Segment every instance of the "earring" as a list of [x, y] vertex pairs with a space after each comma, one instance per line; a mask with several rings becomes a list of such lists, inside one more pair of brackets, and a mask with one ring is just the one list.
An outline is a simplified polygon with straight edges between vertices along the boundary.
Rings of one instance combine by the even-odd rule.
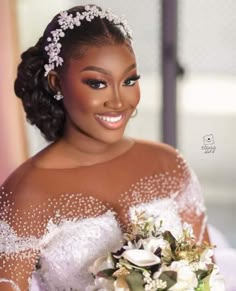
[[53, 97], [58, 101], [59, 101], [64, 98], [64, 97], [59, 90]]
[[136, 117], [138, 113], [138, 111], [136, 107], [131, 116], [131, 118], [132, 118]]

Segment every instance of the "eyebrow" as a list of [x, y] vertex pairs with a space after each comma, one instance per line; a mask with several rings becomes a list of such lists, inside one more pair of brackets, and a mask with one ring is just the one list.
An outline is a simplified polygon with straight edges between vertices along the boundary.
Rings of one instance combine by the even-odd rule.
[[[102, 73], [106, 75], [110, 75], [110, 76], [112, 75], [111, 71], [103, 69], [103, 68], [95, 66], [88, 66], [84, 68], [79, 72], [88, 71], [96, 71]], [[124, 70], [124, 74], [133, 69], [136, 68], [136, 64], [135, 63], [129, 66]]]

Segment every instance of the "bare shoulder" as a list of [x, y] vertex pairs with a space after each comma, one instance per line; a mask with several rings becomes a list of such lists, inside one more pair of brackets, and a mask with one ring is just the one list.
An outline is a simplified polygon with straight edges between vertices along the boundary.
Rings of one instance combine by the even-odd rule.
[[3, 183], [0, 187], [0, 197], [1, 195], [0, 204], [1, 209], [6, 204], [11, 204], [13, 210], [14, 209], [23, 210], [28, 208], [30, 205], [34, 205], [41, 202], [44, 198], [44, 194], [42, 190], [43, 183], [40, 181], [42, 180], [37, 170], [34, 166], [32, 158], [29, 158], [12, 172]]
[[177, 159], [181, 159], [184, 160], [183, 156], [182, 155], [179, 151], [179, 150], [168, 144], [162, 142], [154, 141], [140, 140], [136, 140], [135, 139], [136, 143], [144, 153], [144, 154], [148, 154], [153, 157], [153, 158], [158, 157], [158, 159], [173, 161]]
[[136, 150], [137, 148], [136, 154], [139, 158], [139, 162], [142, 167], [146, 166], [148, 168], [153, 172], [158, 173], [166, 173], [168, 172], [174, 175], [180, 175], [182, 176], [188, 172], [188, 166], [185, 160], [179, 151], [179, 150], [168, 144], [161, 142], [157, 142], [142, 140], [136, 140]]
[[154, 141], [138, 139], [135, 139], [136, 144], [138, 144], [142, 146], [151, 149], [149, 150], [161, 151], [171, 153], [173, 154], [176, 153], [177, 149], [176, 149], [172, 146], [168, 144], [158, 141]]

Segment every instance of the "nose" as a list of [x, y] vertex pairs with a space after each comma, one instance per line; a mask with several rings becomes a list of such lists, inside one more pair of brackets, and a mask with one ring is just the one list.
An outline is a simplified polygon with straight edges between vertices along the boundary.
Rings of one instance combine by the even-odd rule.
[[107, 99], [104, 104], [107, 108], [112, 109], [121, 109], [123, 106], [124, 105], [122, 97], [118, 89], [116, 88], [115, 88], [110, 92], [110, 96]]

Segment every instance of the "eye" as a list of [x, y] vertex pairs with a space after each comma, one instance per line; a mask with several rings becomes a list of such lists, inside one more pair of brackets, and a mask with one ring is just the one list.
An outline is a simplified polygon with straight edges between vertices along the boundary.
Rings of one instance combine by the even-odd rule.
[[124, 86], [134, 86], [136, 82], [136, 81], [140, 79], [140, 75], [137, 75], [133, 76], [129, 78], [124, 81]]
[[103, 80], [92, 79], [89, 79], [85, 80], [85, 83], [91, 87], [91, 88], [96, 89], [102, 89], [106, 87], [107, 85], [105, 81]]

